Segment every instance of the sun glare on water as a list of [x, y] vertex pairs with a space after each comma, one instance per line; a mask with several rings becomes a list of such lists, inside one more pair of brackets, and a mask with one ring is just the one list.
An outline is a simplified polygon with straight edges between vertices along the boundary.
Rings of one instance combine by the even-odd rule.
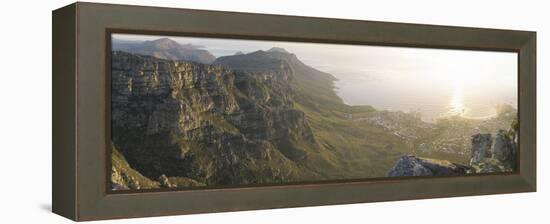
[[462, 86], [460, 82], [456, 82], [458, 83], [455, 83], [451, 97], [449, 108], [449, 114], [454, 115], [462, 116], [465, 114], [466, 110], [463, 99], [463, 90]]

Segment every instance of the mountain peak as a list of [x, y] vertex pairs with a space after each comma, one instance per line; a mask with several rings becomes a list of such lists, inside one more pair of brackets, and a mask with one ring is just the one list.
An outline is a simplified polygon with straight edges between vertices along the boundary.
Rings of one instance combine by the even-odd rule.
[[274, 52], [285, 53], [289, 53], [286, 49], [278, 47], [273, 47], [270, 49], [266, 51], [269, 52]]
[[181, 47], [181, 45], [175, 41], [169, 38], [162, 38], [150, 41], [148, 41], [144, 42], [147, 43], [159, 48], [164, 49], [170, 49], [177, 48]]
[[164, 38], [160, 38], [152, 41], [158, 42], [156, 41], [173, 41], [173, 40], [167, 37], [162, 37]]
[[162, 38], [158, 39], [150, 41], [150, 42], [157, 43], [177, 43], [177, 42], [169, 38]]

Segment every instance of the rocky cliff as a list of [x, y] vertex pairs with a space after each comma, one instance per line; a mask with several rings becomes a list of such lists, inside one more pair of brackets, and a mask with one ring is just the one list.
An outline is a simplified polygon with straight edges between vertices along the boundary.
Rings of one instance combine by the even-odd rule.
[[161, 176], [189, 178], [200, 183], [211, 184], [223, 184], [277, 182], [298, 178], [313, 178], [318, 174], [302, 165], [308, 154], [318, 145], [302, 111], [296, 109], [291, 98], [288, 83], [289, 73], [284, 70], [265, 71], [258, 73], [231, 70], [221, 65], [212, 66], [187, 62], [166, 60], [120, 52], [112, 52], [112, 141], [133, 167], [146, 177], [156, 180]]

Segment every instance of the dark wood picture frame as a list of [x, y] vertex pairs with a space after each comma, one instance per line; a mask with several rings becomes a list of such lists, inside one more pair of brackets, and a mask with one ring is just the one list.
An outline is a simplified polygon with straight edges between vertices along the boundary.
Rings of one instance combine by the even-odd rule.
[[[410, 24], [241, 13], [87, 3], [79, 2], [53, 11], [53, 181], [53, 212], [76, 221], [120, 218], [292, 207], [463, 196], [536, 191], [536, 32]], [[109, 191], [107, 178], [110, 164], [109, 141], [110, 102], [108, 73], [109, 65], [110, 34], [117, 31], [128, 33], [196, 36], [325, 43], [479, 50], [518, 52], [518, 77], [519, 150], [519, 171], [508, 174], [494, 174], [453, 177], [421, 177], [388, 178], [315, 183], [304, 183], [269, 186], [249, 186], [188, 190], [114, 193]]]

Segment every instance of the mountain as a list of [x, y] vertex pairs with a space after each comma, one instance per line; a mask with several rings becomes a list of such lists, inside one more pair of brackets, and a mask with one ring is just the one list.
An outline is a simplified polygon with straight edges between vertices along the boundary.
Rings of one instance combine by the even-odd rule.
[[147, 55], [153, 56], [160, 59], [177, 60], [196, 62], [206, 64], [211, 64], [216, 58], [209, 51], [199, 48], [202, 47], [189, 44], [182, 45], [175, 41], [168, 38], [162, 38], [151, 41], [125, 41], [114, 39], [113, 42], [113, 51], [123, 51], [136, 54]]
[[267, 72], [281, 71], [285, 73], [292, 74], [292, 79], [289, 83], [295, 91], [295, 97], [307, 104], [316, 103], [319, 105], [344, 105], [342, 100], [336, 94], [334, 90], [334, 83], [337, 79], [333, 76], [327, 73], [322, 72], [308, 66], [303, 63], [297, 58], [295, 54], [288, 53], [284, 48], [273, 48], [267, 51], [261, 50], [246, 54], [220, 57], [213, 62], [214, 65], [224, 65], [235, 70], [244, 71], [259, 74]]
[[[182, 177], [209, 184], [223, 184], [280, 182], [290, 179], [316, 179], [320, 175], [304, 162], [319, 156], [312, 152], [318, 148], [310, 127], [305, 120], [303, 112], [295, 108], [292, 100], [288, 95], [289, 87], [286, 83], [288, 73], [266, 73], [260, 76], [243, 72], [236, 72], [224, 67], [161, 59], [122, 52], [113, 52], [112, 65], [112, 141], [131, 166], [145, 176], [153, 180], [163, 175], [170, 177]], [[325, 166], [332, 166], [326, 162]]]
[[[365, 178], [386, 176], [403, 155], [416, 154], [435, 158], [421, 161], [407, 159], [418, 164], [443, 158], [455, 158], [469, 150], [464, 133], [481, 132], [495, 133], [496, 129], [509, 125], [517, 113], [513, 110], [509, 110], [496, 118], [482, 121], [459, 118], [450, 118], [435, 124], [423, 122], [417, 115], [400, 112], [379, 111], [369, 106], [352, 106], [344, 104], [334, 90], [335, 77], [306, 65], [295, 55], [281, 48], [221, 57], [208, 64], [166, 59], [114, 50], [112, 55], [111, 122], [113, 151], [118, 152], [113, 163], [113, 188], [124, 189], [213, 185], [262, 184]], [[466, 158], [458, 157], [460, 161], [449, 161], [440, 164], [461, 164]], [[171, 49], [174, 43], [166, 42], [164, 48]]]
[[[259, 51], [248, 54], [221, 57], [211, 65], [189, 62], [168, 60], [147, 56], [115, 51], [112, 55], [112, 142], [129, 166], [151, 181], [158, 181], [163, 176], [170, 178], [184, 178], [189, 181], [179, 186], [186, 186], [190, 183], [212, 185], [258, 183], [274, 183], [298, 181], [355, 178], [384, 175], [406, 147], [392, 133], [384, 133], [383, 129], [366, 125], [358, 125], [344, 116], [349, 109], [334, 92], [333, 82], [335, 78], [329, 74], [318, 71], [300, 62], [295, 55], [288, 53]], [[388, 159], [377, 161], [380, 155], [390, 155]]]
[[[245, 72], [258, 76], [265, 74], [281, 73], [286, 75], [285, 83], [288, 87], [287, 95], [292, 99], [295, 107], [304, 113], [307, 122], [311, 127], [316, 140], [319, 144], [318, 150], [336, 164], [336, 170], [323, 169], [324, 178], [334, 179], [349, 178], [361, 178], [379, 176], [384, 176], [399, 156], [410, 151], [409, 143], [393, 133], [387, 131], [381, 126], [364, 122], [358, 122], [348, 116], [352, 114], [365, 114], [377, 111], [369, 106], [351, 106], [344, 104], [340, 97], [336, 95], [334, 83], [337, 79], [330, 74], [316, 70], [300, 61], [297, 56], [281, 48], [273, 48], [267, 51], [261, 50], [247, 54], [222, 57], [218, 58], [213, 64], [227, 67], [237, 71]], [[324, 153], [324, 149], [330, 153]]]

